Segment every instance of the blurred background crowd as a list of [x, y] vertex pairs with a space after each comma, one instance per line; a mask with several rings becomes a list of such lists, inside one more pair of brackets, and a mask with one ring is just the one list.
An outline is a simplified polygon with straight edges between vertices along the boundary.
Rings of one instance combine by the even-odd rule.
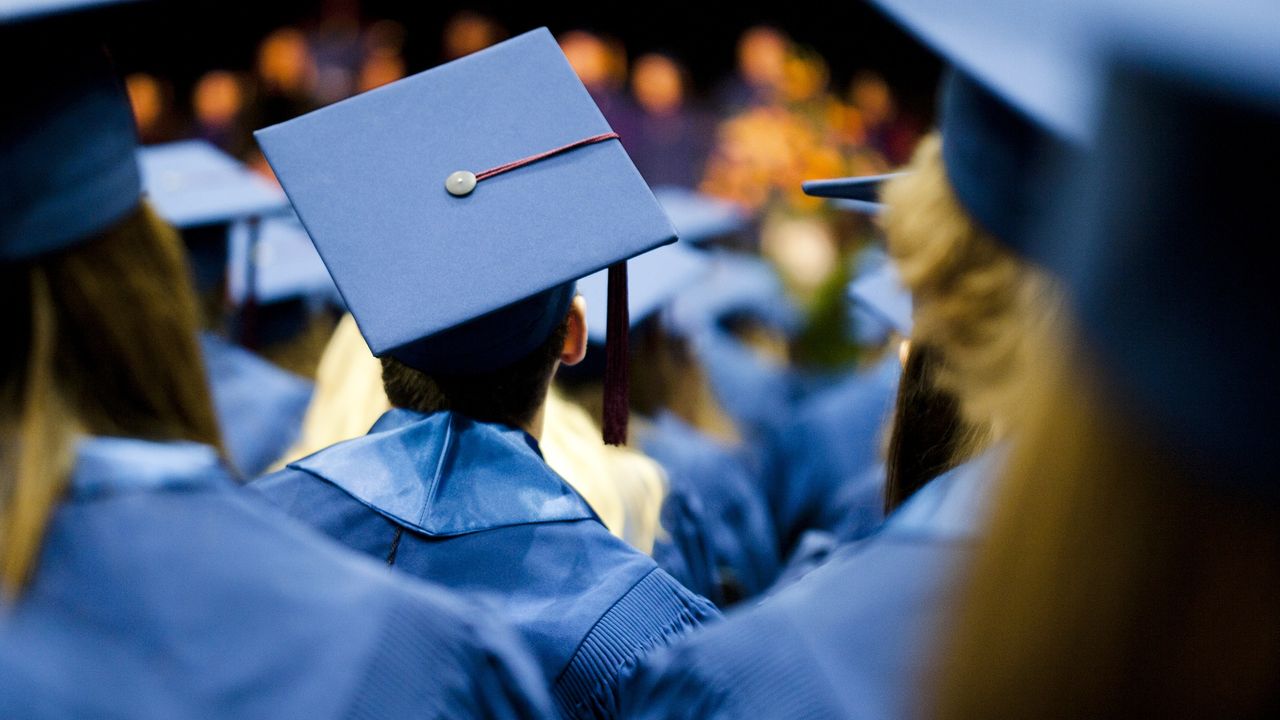
[[[852, 364], [857, 350], [850, 344], [844, 290], [868, 236], [865, 220], [800, 192], [804, 179], [880, 173], [905, 163], [931, 118], [938, 63], [882, 18], [862, 6], [841, 12], [839, 18], [795, 11], [790, 17], [754, 18], [749, 11], [726, 12], [721, 26], [693, 21], [673, 7], [587, 9], [567, 6], [532, 15], [520, 7], [465, 9], [432, 4], [415, 9], [384, 2], [353, 0], [275, 3], [252, 12], [238, 4], [209, 16], [209, 26], [167, 32], [164, 12], [120, 32], [135, 35], [114, 43], [144, 144], [192, 138], [206, 139], [268, 177], [271, 173], [252, 138], [251, 132], [486, 47], [537, 24], [548, 23], [572, 64], [650, 185], [686, 187], [737, 204], [753, 221], [738, 244], [772, 263], [807, 321], [785, 349], [798, 363], [831, 369]], [[273, 360], [300, 374], [311, 376], [327, 327], [309, 334], [315, 342], [260, 348]], [[561, 15], [577, 24], [555, 25]]]

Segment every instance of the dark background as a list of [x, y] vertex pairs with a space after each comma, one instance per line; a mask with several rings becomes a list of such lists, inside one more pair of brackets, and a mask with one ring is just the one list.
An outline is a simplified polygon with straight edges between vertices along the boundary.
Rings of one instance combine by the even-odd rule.
[[[926, 120], [932, 117], [933, 96], [940, 68], [939, 61], [867, 3], [855, 1], [819, 5], [791, 0], [756, 7], [694, 8], [693, 2], [414, 2], [386, 0], [366, 0], [362, 3], [364, 20], [393, 19], [407, 27], [406, 59], [411, 73], [439, 64], [441, 30], [449, 16], [468, 8], [496, 18], [512, 35], [544, 24], [556, 33], [583, 28], [620, 39], [631, 57], [657, 49], [673, 54], [687, 65], [697, 90], [706, 93], [734, 70], [736, 41], [743, 30], [758, 24], [772, 24], [822, 55], [830, 65], [833, 91], [843, 92], [853, 72], [866, 68], [881, 72], [893, 87], [903, 110]], [[124, 73], [143, 70], [171, 78], [181, 93], [202, 73], [213, 68], [240, 70], [251, 68], [257, 43], [266, 34], [282, 25], [310, 26], [320, 17], [322, 0], [154, 0], [111, 18], [108, 33], [116, 59]]]

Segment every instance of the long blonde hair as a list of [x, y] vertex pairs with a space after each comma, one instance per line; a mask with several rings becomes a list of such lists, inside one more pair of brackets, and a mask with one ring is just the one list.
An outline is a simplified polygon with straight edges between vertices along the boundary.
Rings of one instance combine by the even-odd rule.
[[1045, 275], [1019, 260], [979, 226], [961, 206], [950, 185], [942, 159], [940, 136], [936, 131], [920, 141], [907, 173], [886, 184], [882, 197], [887, 206], [883, 219], [887, 249], [914, 301], [912, 344], [927, 346], [937, 353], [931, 372], [938, 388], [955, 396], [964, 425], [957, 451], [961, 456], [973, 454], [1017, 424], [1028, 368], [1028, 329], [1049, 322], [1060, 306], [1059, 293]]
[[44, 530], [64, 490], [72, 462], [72, 444], [79, 433], [161, 440], [188, 440], [221, 446], [196, 337], [197, 313], [180, 242], [175, 233], [144, 204], [121, 222], [85, 243], [46, 256], [0, 267], [0, 295], [9, 343], [1, 358], [0, 397], [0, 588], [8, 598], [18, 594], [34, 571]]
[[998, 496], [991, 529], [971, 570], [942, 653], [933, 715], [945, 718], [1038, 718], [1054, 714], [1083, 717], [1274, 717], [1280, 688], [1280, 511], [1273, 502], [1215, 486], [1221, 478], [1195, 477], [1149, 440], [1140, 415], [1117, 404], [1068, 331], [1061, 330], [1041, 336], [1025, 401], [1027, 423], [1014, 446]]

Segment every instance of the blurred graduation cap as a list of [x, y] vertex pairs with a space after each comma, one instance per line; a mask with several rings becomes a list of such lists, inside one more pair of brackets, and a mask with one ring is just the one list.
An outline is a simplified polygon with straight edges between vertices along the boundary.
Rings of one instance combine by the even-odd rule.
[[[860, 319], [870, 320], [869, 324], [882, 326], [909, 338], [913, 329], [911, 295], [903, 285], [896, 268], [890, 260], [879, 264], [856, 277], [850, 284], [848, 290], [849, 297], [860, 314]], [[860, 326], [865, 323], [856, 323]]]
[[1274, 284], [1275, 197], [1280, 196], [1280, 180], [1270, 169], [1280, 164], [1280, 65], [1280, 6], [1247, 2], [1209, 4], [1174, 1], [1130, 4], [1099, 15], [1102, 55], [1111, 59], [1096, 151], [1076, 173], [1076, 184], [1046, 237], [1048, 264], [1070, 287], [1087, 343], [1100, 359], [1109, 392], [1147, 426], [1161, 448], [1195, 474], [1224, 484], [1276, 493], [1274, 446], [1280, 422], [1273, 339], [1278, 333]]
[[[713, 264], [711, 258], [705, 253], [688, 248], [687, 244], [697, 245], [741, 231], [747, 226], [749, 218], [736, 204], [684, 188], [673, 186], [659, 186], [652, 191], [679, 235], [680, 242], [637, 257], [629, 263], [628, 280], [629, 321], [632, 328], [652, 316], [678, 294], [703, 280]], [[581, 279], [578, 284], [578, 291], [587, 301], [589, 340], [594, 343], [605, 343], [607, 320], [607, 273], [602, 271]]]
[[740, 232], [746, 228], [750, 221], [749, 215], [736, 203], [678, 186], [665, 185], [653, 188], [654, 195], [675, 227], [682, 242], [701, 244]]
[[[951, 66], [941, 85], [939, 126], [943, 140], [943, 159], [951, 185], [962, 206], [988, 232], [1017, 252], [1027, 253], [1030, 228], [1056, 194], [1057, 167], [1089, 143], [1095, 98], [1094, 69], [1086, 61], [1089, 25], [1079, 3], [1008, 0], [974, 0], [960, 4], [949, 0], [873, 0], [884, 12], [946, 60]], [[806, 183], [809, 194], [859, 192], [856, 178]], [[853, 197], [855, 201], [868, 202], [868, 197]]]
[[[628, 278], [629, 322], [633, 328], [653, 316], [679, 293], [703, 279], [711, 268], [712, 261], [705, 253], [685, 247], [682, 242], [663, 247], [635, 258], [629, 263]], [[598, 272], [578, 281], [578, 292], [586, 298], [589, 341], [602, 345], [606, 339], [607, 303], [607, 272]]]
[[878, 215], [883, 209], [883, 204], [880, 200], [880, 193], [884, 183], [904, 173], [888, 173], [877, 175], [806, 181], [802, 185], [803, 191], [811, 196], [835, 199], [839, 207], [868, 215]]
[[375, 356], [391, 356], [416, 369], [433, 374], [481, 373], [511, 364], [544, 342], [566, 315], [577, 279], [610, 267], [609, 330], [605, 408], [605, 441], [618, 444], [626, 437], [626, 259], [676, 240], [676, 232], [549, 32], [544, 27], [441, 66], [255, 133]]
[[[229, 245], [228, 294], [233, 303], [238, 305], [253, 301], [266, 305], [294, 299], [316, 300], [341, 304], [341, 299], [329, 273], [297, 216], [290, 214], [263, 218], [256, 230], [256, 242], [251, 222], [236, 222], [230, 230]], [[251, 265], [250, 253], [254, 253]]]
[[204, 140], [187, 140], [140, 148], [138, 156], [146, 197], [159, 214], [174, 227], [181, 229], [212, 225], [226, 225], [237, 220], [283, 212], [288, 206], [288, 200], [282, 191], [228, 154]]
[[[183, 233], [188, 258], [197, 287], [202, 294], [218, 293], [220, 299], [227, 290], [230, 230], [234, 223], [244, 221], [250, 247], [255, 244], [263, 217], [288, 212], [289, 201], [280, 189], [222, 150], [204, 140], [187, 140], [141, 148], [138, 155], [146, 197], [159, 215]], [[243, 344], [256, 347], [260, 339], [257, 297], [250, 292], [241, 298], [236, 334]], [[255, 263], [247, 262], [243, 272], [253, 277], [257, 270]], [[257, 286], [257, 281], [246, 281], [243, 287], [253, 291]], [[256, 252], [246, 252], [244, 256], [248, 261], [256, 257]]]
[[129, 103], [101, 44], [85, 23], [51, 25], [49, 18], [70, 16], [91, 6], [111, 4], [106, 2], [19, 2], [0, 7], [0, 62], [11, 69], [5, 89], [6, 110], [0, 114], [0, 230], [0, 261], [19, 261], [71, 247], [123, 220], [138, 205], [141, 192], [139, 173], [134, 154], [137, 138]]

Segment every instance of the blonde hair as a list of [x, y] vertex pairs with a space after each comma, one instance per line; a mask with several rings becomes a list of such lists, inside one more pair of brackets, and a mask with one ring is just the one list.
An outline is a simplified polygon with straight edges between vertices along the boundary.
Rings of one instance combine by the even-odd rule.
[[188, 440], [220, 446], [219, 434], [196, 338], [197, 312], [180, 242], [175, 233], [144, 204], [118, 224], [83, 244], [29, 261], [0, 266], [0, 298], [11, 340], [0, 357], [4, 377], [0, 384], [0, 589], [10, 598], [19, 593], [35, 568], [44, 530], [64, 490], [72, 460], [71, 446], [79, 433], [161, 440]]
[[1138, 416], [1115, 404], [1066, 331], [1059, 329], [1035, 338], [1033, 382], [1028, 383], [1026, 423], [1007, 462], [991, 526], [948, 626], [955, 631], [941, 654], [933, 715], [944, 718], [1037, 718], [1054, 714], [1084, 717], [1264, 717], [1275, 711], [1280, 674], [1280, 514], [1275, 504], [1213, 486], [1223, 479], [1195, 476], [1150, 441]]
[[970, 444], [983, 445], [990, 434], [1002, 435], [1006, 427], [1015, 426], [1026, 379], [1028, 329], [1046, 322], [1058, 310], [1058, 294], [1043, 274], [1019, 260], [976, 224], [956, 199], [943, 166], [940, 135], [935, 131], [920, 142], [907, 173], [886, 184], [882, 197], [887, 206], [883, 219], [888, 250], [914, 300], [912, 342], [927, 345], [940, 352], [940, 361], [934, 371], [938, 387], [956, 396], [962, 416], [974, 434]]

